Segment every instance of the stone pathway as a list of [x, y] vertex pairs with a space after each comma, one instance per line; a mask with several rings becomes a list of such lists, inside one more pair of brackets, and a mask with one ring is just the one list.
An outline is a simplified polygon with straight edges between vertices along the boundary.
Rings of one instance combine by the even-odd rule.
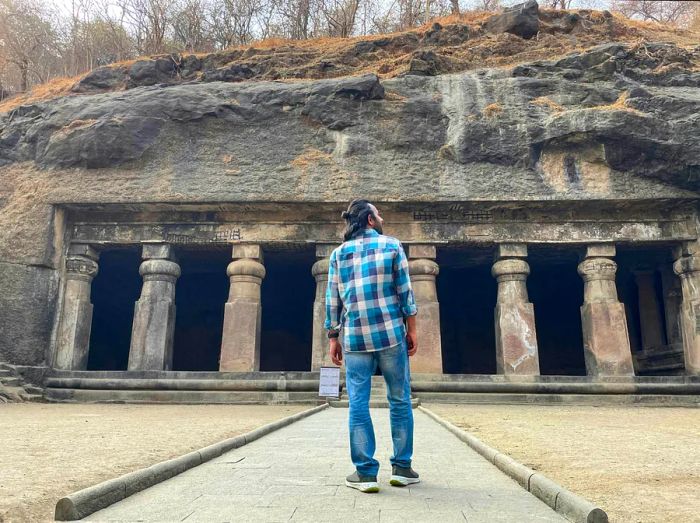
[[421, 474], [422, 483], [411, 487], [399, 488], [389, 486], [391, 442], [387, 409], [372, 410], [378, 444], [377, 456], [382, 464], [379, 475], [381, 491], [377, 494], [364, 494], [344, 486], [344, 477], [353, 470], [348, 451], [347, 410], [330, 408], [282, 429], [124, 500], [90, 516], [89, 521], [153, 521], [220, 522], [342, 521], [363, 522], [418, 521], [447, 523], [454, 522], [560, 522], [565, 521], [545, 504], [523, 489], [425, 414], [415, 410], [414, 468]]

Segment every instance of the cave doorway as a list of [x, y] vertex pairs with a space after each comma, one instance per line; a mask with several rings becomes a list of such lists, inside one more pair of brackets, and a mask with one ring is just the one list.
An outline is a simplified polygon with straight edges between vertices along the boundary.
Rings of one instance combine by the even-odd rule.
[[530, 274], [527, 281], [529, 298], [534, 307], [541, 375], [562, 375], [585, 376], [586, 372], [583, 344], [580, 308], [583, 303], [583, 282], [577, 271], [580, 253], [578, 249], [550, 246], [529, 245], [527, 260], [530, 266]]
[[617, 253], [615, 260], [618, 266], [616, 281], [619, 300], [624, 303], [631, 349], [635, 367], [635, 373], [639, 375], [675, 375], [684, 372], [684, 367], [680, 319], [680, 308], [682, 299], [680, 279], [673, 271], [672, 245], [626, 245], [622, 244], [617, 246]]
[[93, 313], [87, 366], [87, 370], [127, 370], [134, 310], [135, 303], [140, 296], [142, 281], [139, 271], [141, 260], [141, 249], [137, 246], [126, 248], [108, 248], [100, 252], [98, 273], [92, 284], [91, 295], [93, 306]]
[[494, 313], [497, 296], [497, 283], [491, 275], [491, 269], [493, 262], [493, 248], [470, 246], [446, 246], [438, 249], [437, 261], [440, 271], [436, 281], [438, 298], [440, 304], [441, 342], [442, 346], [443, 370], [444, 374], [496, 374], [496, 363]]
[[316, 282], [311, 273], [312, 267], [316, 260], [314, 245], [300, 245], [283, 248], [272, 246], [264, 248], [264, 261], [266, 275], [262, 283], [261, 296], [262, 310], [260, 356], [260, 371], [310, 371], [311, 365], [313, 306]]
[[218, 371], [223, 328], [224, 308], [229, 293], [229, 280], [226, 273], [227, 266], [231, 261], [230, 245], [218, 248], [196, 249], [177, 248], [177, 261], [181, 270], [181, 275], [177, 280], [175, 297], [176, 311], [172, 369], [176, 371]]

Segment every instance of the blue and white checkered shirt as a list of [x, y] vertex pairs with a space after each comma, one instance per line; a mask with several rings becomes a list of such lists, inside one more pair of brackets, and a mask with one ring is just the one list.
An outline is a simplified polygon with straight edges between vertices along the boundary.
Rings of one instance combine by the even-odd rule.
[[328, 285], [326, 291], [326, 310], [325, 329], [337, 329], [343, 326], [343, 346], [345, 351], [377, 351], [393, 347], [402, 342], [406, 335], [404, 317], [418, 314], [409, 276], [408, 262], [400, 242], [393, 237], [381, 235], [372, 228], [368, 228], [334, 250], [329, 259]]

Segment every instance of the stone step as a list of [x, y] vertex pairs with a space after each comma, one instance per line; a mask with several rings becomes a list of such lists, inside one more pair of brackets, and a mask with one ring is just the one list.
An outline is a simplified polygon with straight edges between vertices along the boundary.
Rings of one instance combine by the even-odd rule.
[[102, 390], [57, 388], [47, 387], [44, 393], [45, 400], [59, 402], [140, 403], [207, 404], [319, 404], [326, 403], [325, 399], [319, 398], [316, 392], [263, 391], [173, 390]]
[[266, 379], [221, 379], [161, 378], [102, 378], [80, 377], [58, 377], [52, 376], [45, 379], [45, 386], [53, 388], [96, 389], [105, 390], [113, 389], [122, 390], [191, 390], [214, 391], [220, 390], [239, 391], [282, 391], [317, 392], [319, 387], [319, 381], [306, 379], [292, 380]]
[[500, 393], [489, 392], [482, 393], [419, 392], [415, 394], [422, 404], [439, 403], [472, 404], [503, 404], [568, 405], [587, 405], [591, 406], [624, 405], [682, 407], [700, 407], [700, 395], [694, 394], [557, 394], [548, 394], [538, 393], [534, 394]]
[[0, 379], [4, 377], [9, 377], [14, 375], [13, 372], [7, 369], [4, 369], [0, 368]]
[[32, 385], [26, 385], [22, 388], [29, 394], [33, 394], [43, 396], [44, 389], [43, 388]]
[[22, 385], [22, 381], [20, 378], [12, 377], [0, 377], [0, 382], [1, 382], [7, 387], [19, 387]]
[[29, 402], [45, 402], [44, 398], [42, 394], [33, 394], [21, 393], [20, 396], [24, 401]]

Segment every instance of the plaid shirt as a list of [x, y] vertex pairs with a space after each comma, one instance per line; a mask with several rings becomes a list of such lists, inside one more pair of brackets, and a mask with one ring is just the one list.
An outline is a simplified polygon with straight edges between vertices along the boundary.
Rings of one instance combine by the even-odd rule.
[[418, 314], [409, 277], [408, 262], [401, 244], [397, 239], [377, 233], [374, 229], [368, 228], [334, 250], [330, 256], [328, 282], [326, 293], [326, 310], [325, 329], [337, 329], [343, 326], [343, 345], [345, 351], [376, 351], [393, 347], [402, 342], [406, 335], [404, 317]]

